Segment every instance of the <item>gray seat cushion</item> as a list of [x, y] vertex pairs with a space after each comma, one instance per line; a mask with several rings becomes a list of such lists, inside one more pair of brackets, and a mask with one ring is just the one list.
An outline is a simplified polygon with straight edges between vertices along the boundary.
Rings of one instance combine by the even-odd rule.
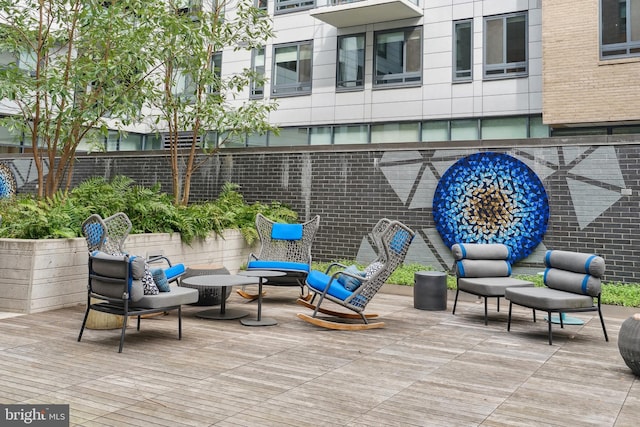
[[145, 295], [138, 301], [130, 303], [130, 307], [143, 308], [159, 308], [198, 303], [199, 293], [197, 289], [176, 286], [172, 286], [170, 292], [162, 292], [156, 295]]
[[478, 294], [489, 297], [500, 297], [505, 295], [505, 289], [512, 287], [533, 287], [534, 283], [509, 277], [492, 277], [470, 278], [464, 278], [460, 277], [458, 280], [458, 289], [469, 293]]
[[505, 291], [505, 298], [515, 304], [546, 311], [578, 309], [589, 308], [593, 307], [593, 297], [554, 289], [536, 287], [534, 288], [510, 288]]

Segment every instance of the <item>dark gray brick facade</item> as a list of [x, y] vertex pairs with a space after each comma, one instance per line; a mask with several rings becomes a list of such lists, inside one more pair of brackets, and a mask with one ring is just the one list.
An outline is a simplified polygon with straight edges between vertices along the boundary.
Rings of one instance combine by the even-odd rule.
[[[549, 200], [550, 218], [544, 240], [534, 253], [516, 266], [516, 271], [533, 273], [542, 270], [542, 257], [546, 249], [560, 249], [591, 252], [601, 254], [607, 262], [606, 281], [640, 282], [640, 272], [636, 267], [640, 259], [640, 230], [637, 226], [640, 196], [640, 146], [633, 138], [590, 137], [576, 138], [504, 141], [480, 141], [457, 143], [454, 150], [451, 142], [435, 144], [390, 144], [378, 146], [352, 146], [231, 149], [222, 151], [197, 171], [193, 179], [192, 201], [214, 198], [226, 181], [239, 184], [246, 201], [281, 202], [297, 211], [301, 219], [307, 219], [317, 214], [321, 215], [321, 225], [313, 251], [314, 259], [321, 260], [356, 258], [366, 262], [371, 255], [369, 244], [363, 237], [379, 218], [384, 217], [401, 220], [419, 233], [408, 256], [408, 260], [427, 264], [441, 270], [448, 269], [453, 261], [435, 230], [431, 206], [433, 191], [447, 167], [466, 155], [485, 150], [507, 153], [526, 163], [542, 180]], [[79, 157], [75, 167], [74, 183], [96, 175], [108, 178], [124, 174], [143, 186], [161, 183], [163, 191], [172, 192], [168, 159], [164, 153], [106, 153]], [[4, 155], [0, 160], [24, 172], [29, 158]], [[20, 176], [20, 191], [33, 191], [32, 171], [28, 177]]]

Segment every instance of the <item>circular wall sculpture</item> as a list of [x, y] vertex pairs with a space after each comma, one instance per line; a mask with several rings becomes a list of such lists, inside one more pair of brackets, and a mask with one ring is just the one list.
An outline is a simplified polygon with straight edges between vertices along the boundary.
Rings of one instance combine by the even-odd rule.
[[0, 198], [9, 197], [16, 193], [16, 181], [14, 175], [6, 164], [0, 163]]
[[542, 183], [538, 177], [526, 164], [515, 158], [505, 154], [490, 152], [482, 152], [460, 159], [446, 171], [438, 183], [433, 200], [433, 215], [437, 229], [446, 245], [450, 248], [456, 243], [503, 243], [510, 247], [512, 263], [527, 257], [541, 241], [546, 231], [549, 214], [548, 198]]

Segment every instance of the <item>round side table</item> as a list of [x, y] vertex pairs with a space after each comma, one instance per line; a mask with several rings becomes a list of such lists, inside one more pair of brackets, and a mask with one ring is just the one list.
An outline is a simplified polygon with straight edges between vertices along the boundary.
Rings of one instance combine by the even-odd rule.
[[259, 278], [258, 301], [258, 309], [256, 318], [244, 318], [239, 321], [246, 326], [270, 326], [277, 325], [277, 321], [275, 319], [267, 318], [262, 318], [261, 314], [262, 298], [262, 288], [264, 280], [273, 277], [285, 276], [287, 274], [281, 271], [261, 270], [248, 270], [239, 272], [238, 275], [249, 277]]

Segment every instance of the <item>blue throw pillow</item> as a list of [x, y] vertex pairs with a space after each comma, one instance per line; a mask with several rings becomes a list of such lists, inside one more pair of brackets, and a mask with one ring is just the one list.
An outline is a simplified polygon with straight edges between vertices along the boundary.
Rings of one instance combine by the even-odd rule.
[[[361, 281], [357, 280], [358, 279], [342, 274], [338, 275], [338, 282], [343, 285], [346, 290], [353, 292], [361, 285]], [[360, 276], [364, 278], [365, 276], [364, 272], [360, 271], [355, 265], [350, 265], [352, 266], [347, 267], [344, 271], [354, 275]]]
[[160, 268], [157, 268], [152, 270], [153, 279], [160, 292], [170, 292], [171, 289], [169, 284], [164, 270]]

